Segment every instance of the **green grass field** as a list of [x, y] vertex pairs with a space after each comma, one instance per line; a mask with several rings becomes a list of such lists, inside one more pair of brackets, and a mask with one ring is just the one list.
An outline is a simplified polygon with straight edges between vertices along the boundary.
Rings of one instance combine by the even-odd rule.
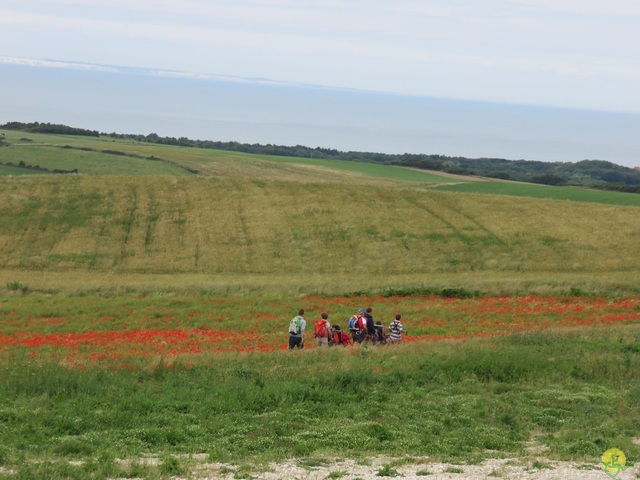
[[11, 176], [22, 175], [33, 175], [42, 174], [43, 172], [25, 169], [11, 166], [7, 165], [0, 165], [0, 176], [11, 175]]
[[[608, 448], [621, 448], [632, 462], [640, 456], [640, 333], [638, 320], [640, 287], [639, 196], [452, 177], [382, 165], [272, 157], [93, 138], [27, 134], [7, 131], [0, 161], [79, 170], [81, 175], [16, 175], [14, 169], [0, 169], [0, 479], [197, 478], [197, 469], [207, 462], [221, 478], [253, 478], [268, 469], [267, 462], [293, 461], [307, 467], [367, 453], [392, 457], [386, 474], [409, 464], [451, 461], [451, 475], [488, 458], [509, 458], [533, 469], [565, 459], [595, 469]], [[387, 322], [398, 310], [405, 314], [412, 333], [423, 336], [399, 346], [280, 351], [289, 318], [302, 305], [314, 317], [327, 308], [338, 323], [366, 302]], [[199, 351], [196, 340], [221, 336], [219, 351]], [[257, 337], [248, 347], [232, 344], [243, 332]], [[507, 312], [498, 300], [503, 297], [518, 307]], [[441, 295], [435, 303], [418, 294]], [[536, 294], [558, 299], [544, 303]], [[90, 339], [76, 347], [72, 338]]]
[[[169, 478], [171, 474], [193, 471], [201, 463], [224, 462], [218, 472], [255, 474], [268, 468], [267, 462], [281, 462], [295, 457], [301, 462], [329, 462], [341, 458], [359, 458], [364, 448], [370, 456], [385, 456], [401, 460], [394, 466], [446, 460], [461, 468], [491, 458], [509, 458], [534, 469], [542, 447], [548, 466], [555, 460], [572, 460], [596, 469], [601, 454], [612, 447], [622, 449], [631, 460], [640, 454], [637, 440], [640, 417], [638, 326], [615, 328], [521, 334], [501, 338], [423, 345], [415, 344], [379, 349], [372, 348], [315, 350], [309, 352], [204, 356], [164, 364], [162, 358], [130, 361], [129, 368], [70, 368], [16, 354], [11, 363], [0, 366], [0, 416], [3, 426], [3, 441], [0, 450], [0, 478]], [[152, 465], [144, 462], [150, 455], [161, 461]]]
[[640, 195], [628, 193], [567, 187], [558, 187], [502, 181], [492, 181], [488, 182], [471, 182], [441, 186], [439, 190], [452, 192], [503, 195], [560, 200], [631, 206], [640, 207]]
[[[436, 188], [443, 191], [542, 198], [632, 206], [640, 206], [640, 196], [626, 193], [539, 185], [442, 174], [400, 167], [370, 163], [245, 154], [245, 153], [149, 144], [106, 137], [101, 138], [26, 133], [5, 130], [5, 139], [9, 145], [0, 150], [0, 162], [17, 164], [21, 161], [49, 169], [78, 170], [81, 175], [192, 175], [256, 179], [261, 180], [279, 180], [309, 183], [325, 182], [352, 185], [352, 188], [383, 186], [419, 188]], [[33, 174], [29, 171], [0, 166], [0, 175]]]

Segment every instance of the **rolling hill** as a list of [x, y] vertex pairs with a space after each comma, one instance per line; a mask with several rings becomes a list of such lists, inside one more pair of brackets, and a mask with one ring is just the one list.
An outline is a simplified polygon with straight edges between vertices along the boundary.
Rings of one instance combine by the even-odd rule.
[[259, 156], [235, 152], [147, 144], [115, 139], [6, 132], [7, 146], [0, 148], [0, 163], [24, 163], [51, 169], [77, 169], [80, 175], [54, 175], [6, 176], [0, 178], [0, 287], [19, 281], [41, 290], [81, 290], [194, 288], [221, 291], [345, 292], [385, 288], [460, 287], [494, 292], [538, 290], [599, 289], [637, 289], [640, 220], [637, 195], [445, 176], [393, 166], [340, 161]]

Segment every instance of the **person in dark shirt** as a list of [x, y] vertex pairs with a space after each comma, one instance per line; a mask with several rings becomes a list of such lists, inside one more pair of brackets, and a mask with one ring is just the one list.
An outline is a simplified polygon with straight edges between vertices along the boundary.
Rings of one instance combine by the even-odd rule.
[[374, 320], [372, 314], [372, 308], [367, 306], [364, 316], [366, 323], [366, 327], [367, 333], [370, 337], [371, 336], [375, 335], [375, 327]]

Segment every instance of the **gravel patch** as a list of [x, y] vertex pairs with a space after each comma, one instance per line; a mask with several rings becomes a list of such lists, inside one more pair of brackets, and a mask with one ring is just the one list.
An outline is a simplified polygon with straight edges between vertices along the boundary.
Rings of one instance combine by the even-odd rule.
[[[263, 468], [245, 469], [236, 465], [213, 463], [200, 464], [191, 471], [192, 477], [203, 480], [222, 480], [242, 478], [260, 480], [323, 480], [327, 479], [368, 480], [391, 478], [432, 480], [473, 480], [482, 479], [535, 480], [605, 480], [609, 477], [600, 463], [575, 463], [538, 459], [524, 461], [516, 459], [491, 459], [479, 465], [459, 465], [431, 462], [427, 459], [412, 459], [411, 463], [394, 466], [393, 459], [374, 459], [366, 465], [352, 460], [329, 462], [311, 466], [295, 461], [269, 465]], [[616, 480], [634, 480], [640, 478], [637, 467], [630, 467], [615, 476]]]

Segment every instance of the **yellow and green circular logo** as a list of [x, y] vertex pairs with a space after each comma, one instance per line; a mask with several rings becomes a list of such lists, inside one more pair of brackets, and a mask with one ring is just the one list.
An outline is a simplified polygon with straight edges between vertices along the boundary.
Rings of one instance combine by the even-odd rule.
[[625, 454], [620, 450], [616, 448], [613, 448], [606, 451], [602, 456], [602, 462], [604, 466], [605, 472], [608, 476], [614, 477], [623, 470], [627, 468], [627, 460]]

